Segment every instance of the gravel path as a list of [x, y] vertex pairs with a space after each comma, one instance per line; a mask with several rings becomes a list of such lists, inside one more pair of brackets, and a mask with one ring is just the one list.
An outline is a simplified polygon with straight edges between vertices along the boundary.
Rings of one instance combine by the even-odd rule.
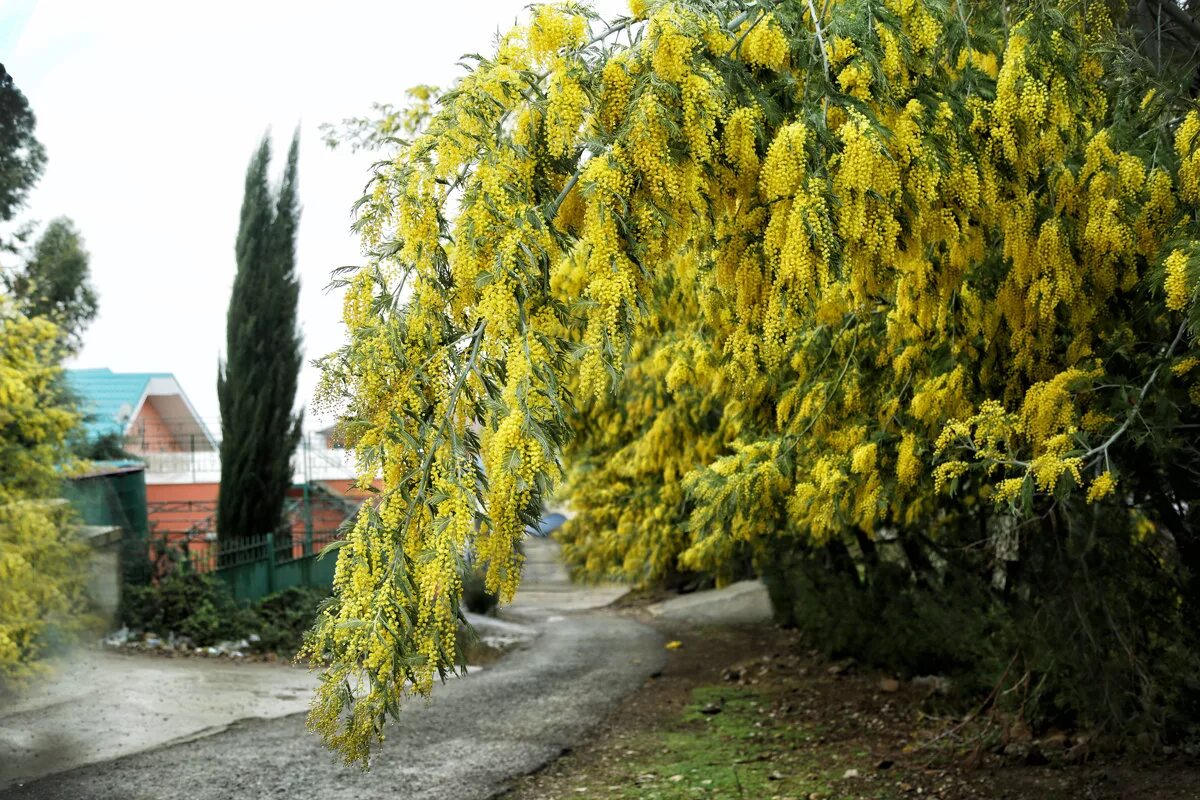
[[344, 767], [304, 727], [303, 715], [238, 723], [223, 733], [56, 775], [0, 794], [6, 800], [25, 798], [41, 800], [238, 800], [242, 798], [337, 799], [367, 800], [371, 798], [467, 800], [494, 796], [514, 776], [534, 770], [579, 741], [618, 700], [663, 666], [664, 652], [659, 634], [644, 625], [602, 613], [551, 616], [536, 625], [543, 631], [538, 640], [479, 673], [438, 687], [431, 702], [411, 701], [391, 731], [370, 772]]

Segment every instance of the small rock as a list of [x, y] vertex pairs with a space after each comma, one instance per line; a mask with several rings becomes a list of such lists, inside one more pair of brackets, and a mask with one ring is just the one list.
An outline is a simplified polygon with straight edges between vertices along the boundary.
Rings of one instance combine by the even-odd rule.
[[785, 776], [781, 773], [777, 771], [773, 771], [768, 775], [768, 780], [772, 781], [776, 781], [783, 780]]
[[948, 694], [951, 687], [951, 681], [943, 676], [927, 675], [914, 677], [912, 681], [913, 686], [928, 689], [932, 693], [942, 695]]
[[257, 643], [261, 641], [261, 637], [257, 634], [251, 634], [248, 638], [248, 643]]
[[1054, 751], [1065, 750], [1070, 744], [1070, 737], [1066, 733], [1059, 731], [1052, 731], [1040, 738], [1036, 743], [1043, 749], [1049, 751]]
[[670, 776], [669, 780], [676, 783], [681, 782], [685, 777], [681, 774], [678, 774]]
[[853, 667], [856, 662], [852, 659], [848, 659], [830, 666], [827, 670], [828, 674], [838, 676], [848, 673]]
[[112, 633], [104, 639], [104, 644], [114, 647], [119, 647], [125, 645], [129, 640], [131, 633], [127, 626], [123, 626], [122, 628]]
[[900, 683], [898, 680], [891, 678], [883, 678], [878, 685], [881, 692], [888, 693], [895, 693], [899, 691], [900, 687]]
[[859, 770], [852, 768], [846, 770], [843, 775], [843, 779], [852, 779], [859, 778], [860, 776]]
[[707, 703], [701, 710], [702, 714], [710, 716], [720, 713], [723, 709], [723, 698], [717, 698], [717, 700]]

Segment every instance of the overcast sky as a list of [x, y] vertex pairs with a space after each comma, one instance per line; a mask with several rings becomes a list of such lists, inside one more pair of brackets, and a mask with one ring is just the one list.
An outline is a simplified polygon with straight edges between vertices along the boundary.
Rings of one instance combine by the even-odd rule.
[[[318, 126], [368, 112], [373, 101], [403, 103], [406, 88], [421, 83], [448, 85], [462, 70], [455, 64], [464, 52], [490, 52], [495, 33], [523, 15], [527, 0], [358, 1], [211, 0], [201, 3], [71, 0], [0, 0], [0, 60], [32, 105], [49, 164], [22, 217], [44, 222], [63, 214], [73, 219], [85, 237], [100, 303], [100, 314], [86, 334], [84, 350], [71, 366], [174, 373], [203, 417], [219, 418], [214, 378], [224, 343], [224, 322], [235, 266], [233, 251], [245, 169], [263, 131], [273, 130], [277, 174], [292, 130], [300, 124], [302, 143], [299, 169], [302, 209], [297, 263], [301, 278], [300, 317], [307, 361], [336, 348], [342, 341], [339, 297], [324, 293], [331, 268], [360, 261], [357, 241], [349, 232], [349, 210], [365, 184], [370, 156], [325, 148]], [[306, 362], [300, 385], [300, 403], [307, 402], [318, 376]], [[600, 0], [594, 4], [608, 18], [625, 12], [624, 0]]]

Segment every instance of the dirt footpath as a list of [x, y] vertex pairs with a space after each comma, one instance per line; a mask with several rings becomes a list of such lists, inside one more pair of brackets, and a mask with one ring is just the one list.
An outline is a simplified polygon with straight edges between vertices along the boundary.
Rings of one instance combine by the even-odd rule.
[[[536, 636], [487, 668], [436, 688], [431, 701], [409, 701], [367, 773], [345, 766], [305, 729], [303, 713], [272, 719], [241, 719], [209, 735], [118, 758], [95, 755], [88, 765], [1, 790], [3, 800], [239, 800], [243, 798], [334, 799], [481, 800], [502, 791], [514, 777], [537, 769], [580, 742], [621, 699], [662, 668], [666, 652], [661, 636], [649, 626], [596, 609], [624, 594], [620, 588], [572, 586], [555, 563], [558, 546], [543, 540], [530, 542], [529, 582], [506, 613], [535, 629]], [[274, 688], [254, 689], [297, 712], [306, 708], [313, 677], [303, 671], [275, 665], [236, 665], [207, 681], [168, 681], [158, 688], [132, 672], [125, 687], [110, 681], [100, 688], [85, 675], [63, 690], [61, 703], [44, 703], [24, 716], [0, 717], [0, 729], [17, 731], [45, 713], [60, 721], [50, 726], [71, 737], [71, 750], [89, 744], [100, 748], [121, 737], [164, 735], [176, 711], [162, 693], [203, 710], [205, 699], [225, 693], [229, 682], [244, 681], [266, 669], [291, 688], [285, 701]], [[129, 715], [101, 730], [86, 719], [114, 703], [130, 705]], [[183, 663], [157, 659], [115, 656], [136, 670]], [[37, 766], [18, 755], [16, 765], [27, 770]], [[111, 702], [98, 696], [111, 691]]]
[[286, 797], [290, 800], [369, 800], [373, 798], [417, 800], [483, 800], [501, 791], [513, 776], [532, 771], [578, 743], [623, 696], [661, 668], [665, 650], [658, 634], [642, 624], [601, 614], [584, 614], [546, 623], [538, 640], [477, 674], [439, 686], [430, 702], [412, 701], [402, 712], [401, 722], [394, 725], [370, 772], [342, 766], [304, 726], [304, 715], [237, 723], [223, 733], [60, 774], [0, 794], [5, 800], [210, 800]]
[[170, 659], [153, 655], [134, 655], [98, 650], [80, 650], [64, 662], [53, 665], [54, 673], [0, 711], [0, 791], [15, 783], [93, 763], [103, 762], [166, 744], [219, 731], [240, 719], [279, 717], [304, 712], [318, 680], [314, 673], [284, 664], [238, 663], [225, 659], [193, 658]]

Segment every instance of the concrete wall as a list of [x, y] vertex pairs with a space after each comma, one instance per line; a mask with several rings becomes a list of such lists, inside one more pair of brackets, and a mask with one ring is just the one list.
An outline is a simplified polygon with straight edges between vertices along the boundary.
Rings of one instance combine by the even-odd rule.
[[111, 526], [82, 526], [81, 533], [91, 549], [88, 568], [87, 594], [95, 612], [100, 616], [107, 627], [115, 623], [120, 602], [121, 582], [120, 554], [123, 529]]

